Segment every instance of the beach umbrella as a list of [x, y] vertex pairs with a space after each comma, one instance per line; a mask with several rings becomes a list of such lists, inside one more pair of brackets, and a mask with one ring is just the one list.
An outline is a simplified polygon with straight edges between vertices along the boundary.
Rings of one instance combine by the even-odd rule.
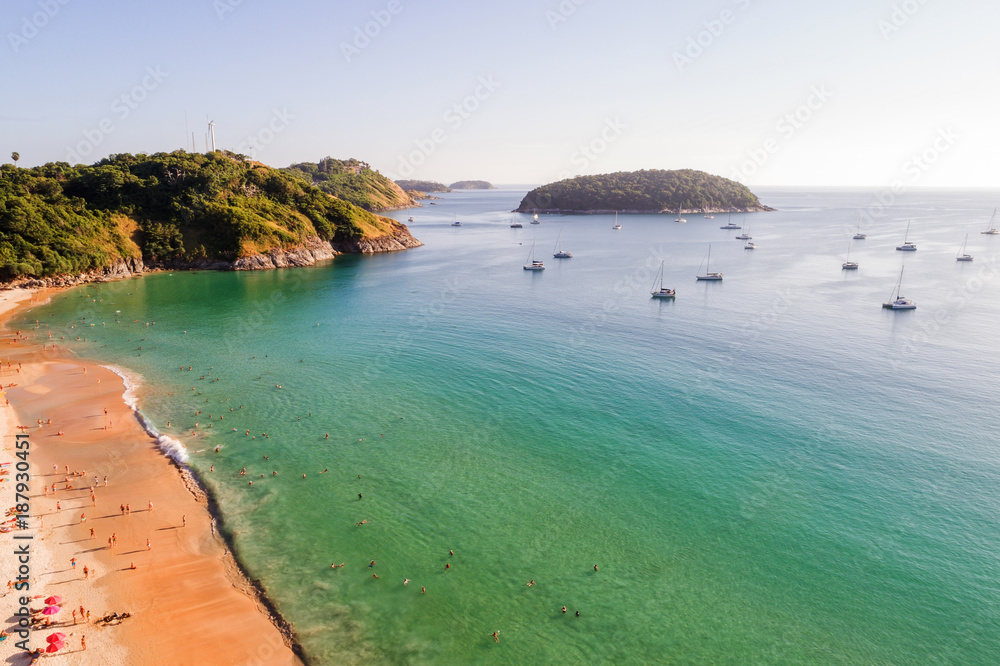
[[60, 612], [61, 608], [55, 605], [51, 605], [42, 610], [42, 614], [47, 615], [53, 615]]
[[48, 653], [54, 653], [61, 649], [65, 648], [65, 643], [61, 641], [60, 641], [50, 643], [49, 644], [45, 651]]
[[62, 642], [66, 636], [63, 632], [55, 632], [47, 637], [46, 639], [48, 643]]
[[62, 603], [62, 597], [53, 595], [45, 599], [45, 603], [50, 605], [54, 605]]

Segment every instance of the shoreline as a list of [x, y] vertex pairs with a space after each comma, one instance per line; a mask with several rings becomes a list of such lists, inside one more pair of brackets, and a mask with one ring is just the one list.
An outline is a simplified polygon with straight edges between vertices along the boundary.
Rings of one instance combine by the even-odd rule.
[[[129, 611], [134, 615], [117, 628], [62, 624], [58, 629], [70, 634], [66, 656], [74, 663], [217, 663], [306, 664], [306, 658], [290, 624], [281, 616], [261, 585], [234, 556], [230, 543], [215, 525], [223, 522], [218, 503], [189, 467], [171, 457], [143, 421], [145, 417], [125, 399], [128, 383], [117, 369], [79, 358], [59, 345], [42, 345], [23, 334], [19, 340], [7, 326], [14, 313], [35, 305], [43, 290], [21, 290], [18, 304], [0, 311], [0, 343], [5, 348], [4, 361], [21, 364], [15, 387], [6, 390], [11, 409], [5, 413], [8, 421], [31, 424], [44, 413], [53, 424], [27, 429], [31, 443], [32, 513], [42, 522], [51, 516], [49, 525], [35, 531], [31, 591], [5, 597], [9, 606], [22, 594], [65, 594], [67, 605], [92, 607], [94, 619], [112, 611]], [[62, 479], [78, 480], [46, 471], [57, 463], [61, 469], [86, 470], [86, 485], [93, 471], [109, 480], [106, 486], [96, 485], [89, 503], [86, 488], [64, 489]], [[49, 576], [78, 571], [44, 563], [46, 556], [50, 563], [77, 558], [81, 567], [90, 563], [90, 579], [49, 582]], [[23, 651], [14, 649], [16, 633], [1, 644], [13, 664], [27, 663]], [[129, 516], [122, 515], [112, 506], [128, 498], [134, 504]], [[37, 494], [38, 480], [58, 486], [54, 493]], [[102, 545], [110, 531], [120, 535], [121, 546]], [[14, 439], [12, 431], [4, 432], [4, 460]], [[38, 647], [44, 634], [33, 631], [29, 644]], [[76, 637], [86, 632], [89, 650], [83, 651]], [[140, 502], [147, 498], [157, 509], [145, 509]], [[103, 406], [105, 427], [97, 427]], [[69, 515], [72, 522], [52, 526]], [[90, 524], [96, 532], [96, 542], [89, 535]], [[84, 513], [91, 513], [91, 523], [84, 523]], [[51, 511], [61, 499], [62, 510]]]

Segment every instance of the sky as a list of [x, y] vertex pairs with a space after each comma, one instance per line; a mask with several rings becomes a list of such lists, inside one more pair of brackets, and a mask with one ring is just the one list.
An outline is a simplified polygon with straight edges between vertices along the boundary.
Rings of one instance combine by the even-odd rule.
[[5, 0], [0, 8], [0, 163], [19, 151], [21, 167], [59, 161], [90, 164], [110, 154], [190, 150], [206, 151], [209, 119], [214, 121], [215, 145], [277, 167], [326, 157], [359, 158], [389, 177], [437, 180], [483, 179], [496, 183], [540, 184], [577, 175], [644, 169], [699, 169], [755, 186], [998, 187], [1000, 72], [1000, 4], [993, 0], [845, 0], [834, 3], [797, 0], [507, 0], [501, 3], [394, 0], [268, 2], [264, 0], [100, 0]]

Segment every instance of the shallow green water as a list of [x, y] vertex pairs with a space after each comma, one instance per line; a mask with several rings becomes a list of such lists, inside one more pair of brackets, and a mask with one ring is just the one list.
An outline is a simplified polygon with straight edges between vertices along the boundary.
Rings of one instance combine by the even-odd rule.
[[[218, 495], [240, 556], [265, 585], [318, 663], [995, 663], [1000, 657], [997, 400], [1000, 372], [993, 337], [1000, 321], [996, 259], [1000, 238], [980, 236], [996, 193], [909, 194], [852, 246], [858, 273], [840, 271], [858, 208], [871, 204], [871, 193], [766, 191], [762, 199], [781, 212], [747, 216], [759, 249], [749, 252], [714, 220], [627, 216], [616, 233], [608, 217], [544, 218], [542, 225], [510, 230], [507, 215], [523, 191], [451, 194], [436, 207], [402, 213], [426, 247], [385, 257], [342, 257], [323, 267], [256, 273], [176, 273], [72, 290], [22, 318], [89, 356], [117, 364], [141, 377], [139, 407], [157, 429], [185, 444], [193, 466]], [[905, 259], [904, 293], [919, 302], [915, 313], [881, 311]], [[662, 257], [677, 302], [653, 302], [647, 294]], [[723, 284], [696, 283], [693, 277], [710, 243]], [[539, 275], [521, 271], [533, 236], [548, 268]], [[909, 217], [917, 254], [894, 252]], [[549, 259], [559, 229], [572, 260]], [[966, 232], [975, 263], [953, 261]]]

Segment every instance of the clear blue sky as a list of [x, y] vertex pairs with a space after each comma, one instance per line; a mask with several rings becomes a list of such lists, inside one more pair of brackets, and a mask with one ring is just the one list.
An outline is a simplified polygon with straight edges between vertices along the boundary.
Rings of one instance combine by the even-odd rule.
[[[205, 150], [206, 114], [215, 120], [217, 146], [247, 153], [275, 167], [328, 156], [363, 159], [385, 174], [445, 181], [479, 178], [498, 183], [542, 183], [571, 175], [649, 168], [696, 168], [757, 185], [886, 185], [897, 179], [909, 186], [997, 187], [1000, 134], [997, 120], [1000, 6], [995, 0], [844, 0], [833, 4], [794, 0], [561, 0], [508, 0], [502, 3], [381, 1], [149, 0], [6, 0], [0, 8], [2, 78], [0, 157], [17, 150], [25, 167], [52, 161], [92, 162], [111, 153], [190, 150], [193, 130], [199, 152]], [[367, 26], [372, 38], [354, 40]]]

